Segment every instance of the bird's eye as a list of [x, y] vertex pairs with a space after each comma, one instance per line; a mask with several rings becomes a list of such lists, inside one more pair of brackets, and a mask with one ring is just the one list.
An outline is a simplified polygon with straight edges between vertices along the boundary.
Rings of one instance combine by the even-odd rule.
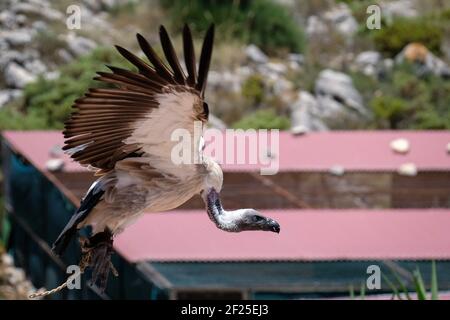
[[255, 222], [259, 222], [265, 219], [264, 218], [264, 217], [256, 215], [255, 214], [252, 218], [253, 221]]

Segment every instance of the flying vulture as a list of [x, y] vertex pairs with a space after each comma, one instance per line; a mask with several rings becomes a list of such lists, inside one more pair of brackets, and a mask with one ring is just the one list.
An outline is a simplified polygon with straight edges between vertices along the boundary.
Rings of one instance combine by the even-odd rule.
[[[274, 220], [263, 216], [255, 209], [224, 210], [219, 197], [223, 181], [223, 174], [220, 166], [212, 159], [202, 155], [201, 137], [194, 137], [194, 121], [200, 121], [204, 130], [207, 123], [209, 111], [204, 98], [206, 82], [213, 48], [214, 26], [209, 27], [204, 40], [197, 72], [193, 42], [190, 30], [186, 25], [183, 30], [183, 44], [186, 72], [182, 68], [166, 30], [162, 25], [159, 31], [162, 48], [168, 65], [161, 59], [143, 36], [137, 33], [137, 42], [151, 65], [126, 49], [116, 46], [119, 53], [139, 70], [135, 71], [109, 66], [110, 72], [99, 72], [95, 79], [114, 86], [114, 88], [92, 88], [81, 98], [74, 102], [74, 111], [66, 123], [64, 132], [65, 142], [63, 149], [76, 161], [82, 165], [94, 169], [99, 177], [88, 190], [81, 203], [53, 245], [53, 251], [58, 255], [62, 255], [69, 242], [78, 230], [86, 226], [92, 226], [91, 238], [80, 238], [84, 264], [92, 269], [92, 283], [96, 283], [101, 290], [105, 289], [109, 272], [113, 269], [111, 261], [113, 238], [145, 212], [159, 212], [173, 209], [183, 204], [196, 194], [200, 194], [205, 203], [207, 214], [219, 229], [231, 232], [257, 230], [279, 232], [281, 226]], [[172, 132], [180, 127], [192, 133], [192, 149], [200, 155], [201, 162], [192, 164], [175, 164], [171, 159], [171, 150], [177, 142], [170, 139]]]

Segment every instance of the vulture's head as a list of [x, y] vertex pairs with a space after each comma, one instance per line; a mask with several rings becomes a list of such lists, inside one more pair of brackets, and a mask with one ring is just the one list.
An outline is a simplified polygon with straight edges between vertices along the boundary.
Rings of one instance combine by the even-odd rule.
[[280, 231], [280, 226], [278, 222], [273, 219], [264, 216], [254, 209], [241, 209], [230, 211], [224, 210], [220, 201], [219, 194], [214, 188], [201, 192], [207, 206], [207, 211], [210, 218], [216, 225], [220, 229], [231, 232], [252, 231], [269, 231], [279, 233]]
[[237, 227], [237, 231], [247, 231], [254, 230], [269, 231], [279, 233], [280, 231], [280, 226], [278, 222], [270, 218], [264, 216], [256, 210], [252, 209], [239, 209], [241, 210], [229, 211], [229, 213], [236, 216], [235, 223]]

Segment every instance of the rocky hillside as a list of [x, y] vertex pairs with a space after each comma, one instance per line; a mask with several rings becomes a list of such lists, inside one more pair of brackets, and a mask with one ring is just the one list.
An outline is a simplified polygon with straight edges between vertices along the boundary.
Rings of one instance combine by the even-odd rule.
[[[380, 29], [370, 30], [367, 26], [367, 8], [373, 1], [317, 1], [264, 0], [255, 5], [246, 1], [239, 2], [236, 8], [210, 1], [190, 1], [190, 8], [182, 0], [110, 0], [94, 1], [4, 0], [0, 5], [0, 126], [4, 128], [32, 129], [37, 128], [61, 128], [69, 112], [71, 102], [92, 84], [91, 79], [104, 63], [123, 63], [111, 50], [113, 44], [125, 45], [138, 52], [134, 40], [134, 33], [142, 32], [157, 46], [157, 27], [160, 22], [169, 26], [176, 39], [177, 49], [181, 49], [179, 30], [182, 23], [189, 22], [199, 39], [208, 23], [214, 21], [218, 29], [212, 69], [209, 77], [208, 100], [214, 114], [212, 125], [219, 126], [292, 129], [296, 133], [315, 130], [380, 128], [412, 128], [421, 129], [450, 128], [450, 70], [448, 63], [450, 56], [450, 4], [437, 0], [424, 2], [415, 0], [375, 1], [381, 10]], [[66, 23], [70, 15], [69, 5], [76, 5], [81, 11], [81, 29], [69, 30]]]

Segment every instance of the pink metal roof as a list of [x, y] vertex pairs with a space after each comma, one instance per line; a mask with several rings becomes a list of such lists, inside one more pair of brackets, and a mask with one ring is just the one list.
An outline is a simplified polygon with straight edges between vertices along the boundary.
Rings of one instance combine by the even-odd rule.
[[[32, 164], [42, 171], [46, 170], [46, 162], [51, 159], [50, 150], [56, 147], [62, 148], [64, 144], [64, 139], [62, 133], [59, 131], [3, 131], [2, 134], [14, 148], [16, 150], [29, 160]], [[71, 160], [69, 156], [61, 152], [60, 156], [65, 162], [64, 171], [75, 171], [86, 170], [77, 163]]]
[[[327, 171], [334, 166], [341, 166], [347, 171], [396, 171], [400, 165], [410, 162], [414, 163], [419, 171], [450, 171], [450, 155], [445, 148], [450, 141], [450, 131], [334, 131], [326, 132], [310, 133], [296, 137], [288, 132], [280, 132], [280, 152], [272, 151], [279, 164], [280, 171]], [[63, 146], [63, 137], [59, 131], [6, 131], [2, 134], [17, 150], [25, 156], [40, 169], [44, 169], [46, 162], [49, 158], [49, 150], [56, 145]], [[407, 154], [399, 154], [392, 151], [389, 145], [391, 141], [400, 138], [405, 138], [410, 141], [411, 149]], [[254, 170], [259, 170], [260, 164], [223, 164], [224, 171], [235, 170], [243, 171]], [[65, 170], [70, 171], [85, 170], [65, 155], [61, 155], [66, 164]]]
[[166, 261], [234, 261], [271, 260], [322, 260], [421, 259], [450, 259], [450, 209], [412, 209], [360, 210], [282, 210], [268, 210], [263, 213], [277, 219], [281, 226], [280, 234], [269, 232], [257, 232], [227, 233], [216, 228], [203, 211], [175, 211], [163, 213], [147, 213], [115, 239], [115, 249], [128, 260], [134, 262], [143, 260]]

